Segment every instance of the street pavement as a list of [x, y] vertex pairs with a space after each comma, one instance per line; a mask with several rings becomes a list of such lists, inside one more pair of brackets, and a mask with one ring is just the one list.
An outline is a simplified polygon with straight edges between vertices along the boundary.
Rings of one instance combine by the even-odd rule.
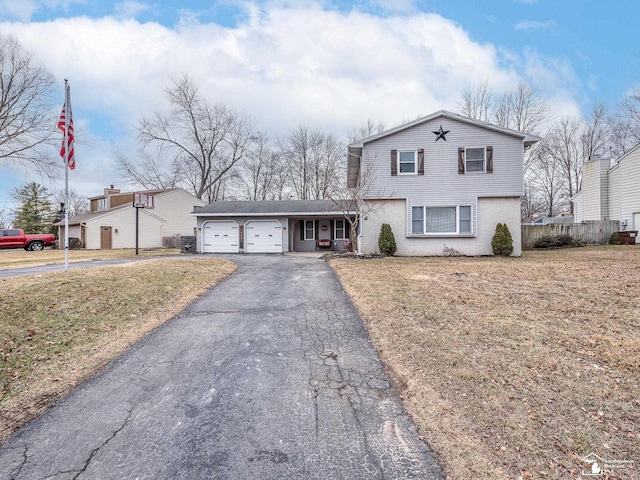
[[279, 479], [445, 479], [428, 448], [421, 440], [392, 388], [368, 336], [366, 329], [330, 268], [323, 260], [291, 255], [236, 255], [227, 257], [240, 265], [238, 271], [184, 310], [180, 315], [153, 331], [120, 358], [16, 434], [0, 451], [0, 479], [201, 479], [258, 480]]

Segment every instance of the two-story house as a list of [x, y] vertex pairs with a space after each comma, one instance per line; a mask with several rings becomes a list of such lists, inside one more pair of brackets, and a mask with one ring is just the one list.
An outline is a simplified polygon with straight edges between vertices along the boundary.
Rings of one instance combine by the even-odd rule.
[[[189, 214], [196, 208], [205, 205], [203, 201], [183, 189], [173, 189], [144, 191], [154, 197], [154, 208], [140, 208], [136, 216], [136, 209], [133, 205], [134, 192], [122, 192], [112, 186], [104, 189], [104, 194], [89, 198], [91, 212], [70, 217], [68, 222], [70, 239], [76, 239], [75, 243], [85, 249], [105, 249], [136, 248], [136, 229], [138, 233], [138, 247], [143, 248], [154, 248], [163, 247], [163, 237], [193, 236], [196, 226], [196, 219]], [[59, 230], [59, 239], [65, 238], [65, 221], [55, 223]]]
[[492, 255], [491, 242], [497, 223], [506, 223], [512, 235], [514, 244], [513, 256], [521, 255], [521, 197], [523, 193], [524, 151], [540, 139], [534, 136], [482, 122], [445, 111], [441, 111], [351, 144], [348, 148], [348, 181], [351, 188], [364, 188], [359, 182], [367, 181], [359, 235], [359, 250], [364, 254], [378, 254], [378, 238], [382, 223], [390, 223], [397, 245], [397, 255], [412, 256], [457, 254], [466, 255]]
[[614, 161], [608, 158], [594, 158], [585, 163], [583, 167], [582, 188], [580, 192], [573, 197], [575, 218], [576, 223], [591, 221], [619, 221], [621, 231], [640, 231], [640, 187], [640, 145], [638, 145]]

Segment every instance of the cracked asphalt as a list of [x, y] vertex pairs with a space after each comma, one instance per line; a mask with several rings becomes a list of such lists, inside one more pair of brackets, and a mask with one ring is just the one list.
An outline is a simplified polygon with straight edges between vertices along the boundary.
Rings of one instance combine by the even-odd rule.
[[393, 391], [364, 325], [329, 267], [323, 260], [285, 255], [238, 255], [226, 257], [239, 264], [238, 271], [161, 327], [151, 333], [102, 372], [17, 433], [0, 450], [0, 478], [5, 479], [330, 479], [445, 479], [429, 448], [424, 444]]

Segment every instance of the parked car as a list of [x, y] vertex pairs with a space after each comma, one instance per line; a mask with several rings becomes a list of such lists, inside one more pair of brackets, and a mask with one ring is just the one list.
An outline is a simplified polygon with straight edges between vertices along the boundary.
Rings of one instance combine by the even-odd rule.
[[29, 251], [40, 251], [47, 247], [55, 244], [55, 238], [53, 234], [25, 234], [22, 229], [0, 229], [0, 248], [4, 249], [19, 248], [23, 248]]

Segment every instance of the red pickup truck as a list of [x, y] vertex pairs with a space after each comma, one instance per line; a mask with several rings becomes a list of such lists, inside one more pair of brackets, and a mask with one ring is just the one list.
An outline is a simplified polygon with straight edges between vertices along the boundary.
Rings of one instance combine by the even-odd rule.
[[17, 248], [23, 248], [30, 251], [42, 251], [47, 246], [55, 245], [55, 238], [53, 234], [33, 234], [25, 235], [24, 231], [20, 229], [0, 229], [0, 249]]

